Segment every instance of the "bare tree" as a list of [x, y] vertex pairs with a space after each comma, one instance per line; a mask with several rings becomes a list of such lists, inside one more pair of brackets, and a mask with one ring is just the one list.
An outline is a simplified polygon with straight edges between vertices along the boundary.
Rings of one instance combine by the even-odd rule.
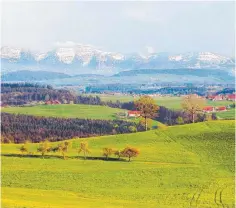
[[103, 156], [105, 156], [108, 161], [109, 155], [110, 157], [113, 153], [113, 149], [108, 147], [104, 148], [103, 149]]
[[45, 142], [40, 143], [40, 144], [37, 150], [39, 153], [40, 151], [42, 156], [44, 159], [45, 153], [52, 151], [51, 150], [50, 144], [48, 140], [43, 141]]
[[90, 150], [88, 148], [88, 143], [86, 142], [81, 142], [80, 145], [80, 147], [78, 151], [78, 155], [81, 151], [82, 152], [84, 153], [84, 159], [86, 159], [87, 154], [91, 153], [90, 152]]
[[187, 96], [183, 98], [182, 105], [183, 109], [189, 114], [190, 114], [192, 122], [193, 123], [195, 122], [195, 118], [197, 113], [202, 112], [202, 110], [205, 105], [205, 100], [203, 98], [199, 97], [196, 95], [187, 95]]
[[146, 132], [148, 128], [148, 124], [147, 122], [148, 118], [152, 118], [156, 116], [157, 116], [157, 111], [159, 110], [159, 106], [157, 105], [155, 100], [149, 96], [141, 96], [139, 100], [135, 101], [135, 105], [136, 109], [140, 111], [141, 115], [145, 120], [145, 128]]

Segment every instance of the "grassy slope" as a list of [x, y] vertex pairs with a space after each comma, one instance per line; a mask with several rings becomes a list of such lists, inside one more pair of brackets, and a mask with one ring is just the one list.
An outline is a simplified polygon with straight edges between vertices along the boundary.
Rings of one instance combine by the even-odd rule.
[[[159, 106], [164, 106], [168, 108], [175, 109], [181, 109], [181, 104], [182, 98], [180, 97], [158, 97], [154, 98]], [[100, 96], [102, 100], [107, 101], [111, 100], [114, 101], [119, 100], [123, 102], [134, 101], [132, 100], [138, 99], [131, 96], [119, 95], [104, 95], [98, 94], [98, 96]], [[220, 117], [218, 118], [224, 119], [235, 118], [235, 109], [231, 109], [230, 111], [224, 112], [217, 113], [217, 115]], [[233, 103], [233, 101], [213, 101], [207, 100], [206, 105], [213, 106], [226, 106]]]
[[[125, 135], [107, 136], [85, 139], [89, 144], [93, 156], [101, 156], [101, 149], [107, 146], [121, 149], [127, 145], [131, 145], [139, 148], [141, 152], [140, 156], [130, 163], [126, 162], [103, 161], [99, 160], [87, 161], [76, 158], [76, 147], [82, 139], [71, 140], [72, 148], [68, 154], [71, 158], [65, 161], [57, 158], [44, 159], [38, 158], [25, 158], [2, 156], [2, 195], [3, 207], [81, 207], [110, 207], [156, 207], [180, 207], [224, 207], [233, 207], [234, 201], [234, 121], [217, 121], [187, 125], [170, 127], [165, 130], [152, 131]], [[19, 145], [11, 144], [2, 144], [2, 154], [17, 154]], [[29, 144], [31, 151], [35, 151], [38, 144]]]
[[108, 106], [87, 105], [82, 105], [78, 104], [74, 105], [70, 105], [66, 104], [67, 105], [40, 105], [32, 107], [12, 107], [4, 108], [3, 107], [2, 112], [15, 113], [31, 115], [42, 116], [60, 117], [69, 118], [81, 118], [100, 119], [115, 119], [115, 113], [122, 112], [124, 112], [124, 110], [114, 108], [106, 107]]
[[[75, 104], [71, 105], [65, 104], [67, 105], [40, 105], [32, 107], [12, 107], [2, 108], [1, 110], [2, 112], [11, 113], [31, 115], [40, 116], [54, 117], [71, 118], [80, 118], [99, 119], [103, 119], [107, 120], [114, 119], [120, 119], [116, 117], [116, 113], [121, 112], [125, 112], [126, 110], [116, 108], [112, 108], [105, 106], [89, 105]], [[126, 121], [137, 122], [141, 121], [140, 120], [139, 118], [125, 118]], [[154, 127], [162, 125], [159, 121], [152, 120], [152, 126]]]
[[231, 110], [227, 110], [226, 112], [218, 112], [215, 114], [219, 117], [217, 118], [224, 119], [230, 119], [235, 118], [235, 109], [229, 109]]
[[[102, 119], [114, 119], [116, 118], [115, 114], [119, 112], [124, 112], [125, 110], [107, 107], [107, 106], [83, 105], [42, 105], [31, 107], [15, 107], [1, 108], [2, 112], [14, 113], [18, 113], [31, 115], [46, 116], [60, 117], [73, 118], [79, 118]], [[158, 105], [163, 106], [174, 109], [181, 109], [181, 98], [177, 97], [165, 97], [161, 98], [156, 98]], [[222, 119], [228, 119], [235, 118], [235, 109], [231, 109], [225, 112], [220, 112], [216, 114]], [[206, 105], [218, 106], [222, 106], [227, 105], [233, 103], [230, 101], [208, 101]], [[119, 96], [115, 96], [110, 100], [115, 100], [119, 99]], [[106, 97], [112, 97], [111, 95]], [[121, 96], [121, 101], [123, 100]], [[108, 98], [105, 99], [109, 100]]]

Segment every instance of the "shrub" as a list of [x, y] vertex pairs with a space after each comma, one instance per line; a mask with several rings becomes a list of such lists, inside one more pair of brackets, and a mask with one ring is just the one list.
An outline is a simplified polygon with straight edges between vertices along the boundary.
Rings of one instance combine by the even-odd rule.
[[130, 160], [132, 157], [136, 157], [140, 154], [139, 150], [133, 147], [127, 147], [121, 152], [121, 156], [126, 157], [127, 157], [129, 158], [129, 163], [130, 161]]
[[183, 124], [184, 122], [183, 118], [179, 116], [178, 118], [177, 116], [176, 123], [179, 124]]
[[28, 152], [28, 147], [27, 149], [26, 144], [25, 144], [21, 146], [20, 149], [20, 150], [22, 154], [23, 156], [23, 154]]
[[111, 148], [105, 147], [107, 148], [103, 148], [103, 156], [105, 156], [107, 160], [109, 157], [110, 156], [114, 153], [112, 152], [114, 152], [112, 148]]

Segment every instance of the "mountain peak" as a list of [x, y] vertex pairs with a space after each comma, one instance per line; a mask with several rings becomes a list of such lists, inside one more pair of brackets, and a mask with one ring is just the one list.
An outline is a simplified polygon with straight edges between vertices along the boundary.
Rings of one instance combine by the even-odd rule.
[[[119, 71], [133, 69], [140, 69], [144, 68], [148, 69], [185, 68], [232, 68], [234, 65], [234, 60], [228, 57], [223, 56], [216, 53], [208, 52], [193, 52], [171, 55], [167, 53], [151, 53], [147, 56], [143, 56], [135, 54], [126, 55], [115, 52], [109, 52], [98, 49], [91, 45], [76, 44], [70, 45], [58, 46], [53, 50], [43, 53], [34, 52], [24, 49], [5, 46], [1, 48], [1, 58], [3, 62], [3, 69], [5, 70], [17, 68], [23, 69], [38, 68], [46, 69], [48, 68], [60, 71], [69, 69], [74, 71], [79, 70], [110, 70]], [[20, 68], [17, 64], [21, 64]]]

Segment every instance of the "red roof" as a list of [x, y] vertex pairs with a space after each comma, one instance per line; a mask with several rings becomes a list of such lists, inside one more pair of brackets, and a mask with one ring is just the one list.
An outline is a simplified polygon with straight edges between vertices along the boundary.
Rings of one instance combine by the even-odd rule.
[[128, 114], [133, 114], [140, 115], [142, 113], [139, 111], [128, 111]]
[[217, 110], [221, 111], [226, 110], [226, 107], [224, 106], [219, 106], [221, 107], [217, 107]]
[[56, 100], [52, 102], [55, 104], [60, 104], [60, 101]]
[[209, 98], [207, 99], [214, 99], [216, 97], [212, 95], [211, 95], [207, 97]]
[[202, 109], [205, 111], [213, 111], [214, 109], [214, 107], [212, 106], [207, 106]]
[[45, 104], [61, 104], [60, 101], [56, 100], [55, 101], [49, 100], [50, 101], [46, 101]]
[[236, 98], [235, 94], [230, 94], [232, 95], [228, 95], [228, 99], [230, 99], [235, 100]]
[[220, 95], [218, 95], [213, 98], [215, 99], [222, 99], [224, 97]]

